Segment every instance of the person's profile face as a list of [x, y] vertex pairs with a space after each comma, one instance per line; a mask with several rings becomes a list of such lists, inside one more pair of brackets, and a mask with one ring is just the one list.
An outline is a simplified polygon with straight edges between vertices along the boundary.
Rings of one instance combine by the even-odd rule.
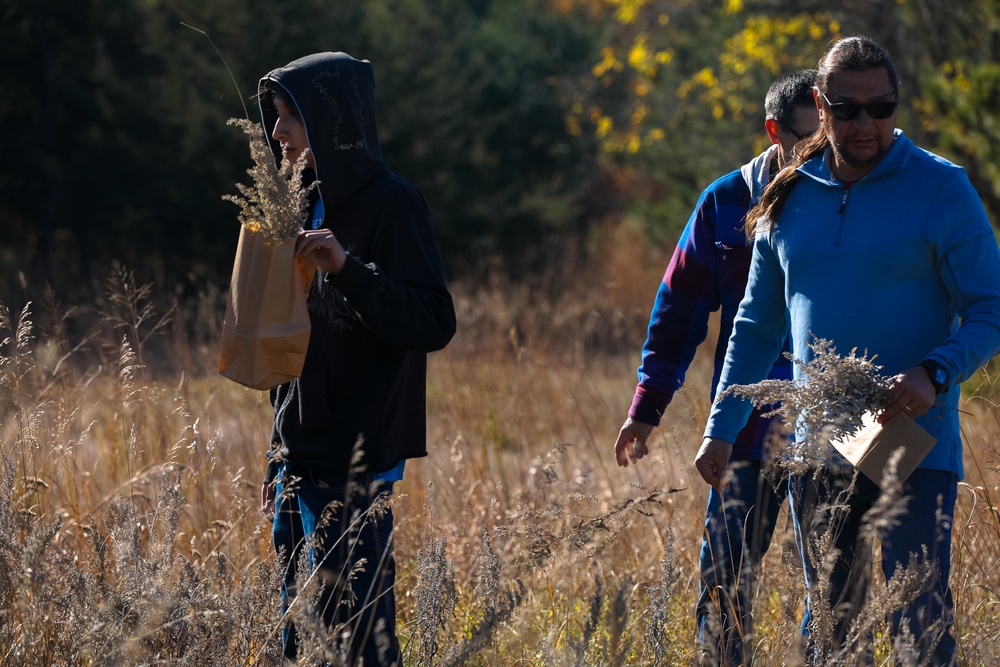
[[[887, 71], [883, 66], [860, 71], [844, 71], [831, 74], [825, 93], [817, 93], [817, 105], [823, 127], [827, 134], [834, 152], [835, 162], [838, 177], [850, 180], [861, 178], [876, 165], [888, 151], [894, 138], [895, 112], [884, 118], [871, 117], [883, 114], [876, 112], [883, 102], [896, 102], [897, 96]], [[838, 114], [854, 116], [848, 119], [838, 118]], [[836, 109], [830, 105], [844, 105]]]
[[795, 146], [816, 132], [819, 126], [818, 113], [814, 105], [807, 106], [796, 106], [788, 123], [779, 123], [779, 130], [777, 134], [780, 153], [779, 163], [783, 165], [790, 163], [795, 153]]
[[[278, 117], [272, 132], [272, 138], [279, 142], [284, 158], [293, 164], [309, 145], [306, 130], [303, 124], [289, 109], [283, 99], [278, 96], [274, 96], [273, 101]], [[306, 161], [309, 166], [315, 169], [314, 157], [311, 151], [306, 155]]]

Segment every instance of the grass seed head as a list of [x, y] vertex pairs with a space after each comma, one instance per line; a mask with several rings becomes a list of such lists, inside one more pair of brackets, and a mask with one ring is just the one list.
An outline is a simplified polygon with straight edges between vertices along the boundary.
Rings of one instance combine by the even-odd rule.
[[283, 158], [280, 168], [276, 165], [274, 157], [264, 138], [261, 126], [244, 119], [229, 119], [228, 124], [238, 126], [249, 138], [250, 153], [254, 164], [247, 172], [251, 177], [252, 185], [237, 183], [238, 195], [224, 195], [223, 199], [237, 205], [240, 209], [238, 219], [244, 227], [269, 239], [280, 240], [294, 238], [302, 230], [309, 204], [309, 194], [320, 182], [314, 181], [304, 188], [303, 179], [308, 149], [304, 150], [293, 165]]
[[816, 338], [808, 346], [812, 352], [812, 358], [807, 362], [786, 354], [798, 368], [799, 378], [792, 380], [768, 380], [748, 385], [731, 385], [718, 397], [737, 396], [750, 401], [769, 416], [778, 414], [796, 434], [796, 448], [803, 454], [824, 450], [830, 441], [853, 435], [861, 428], [864, 413], [880, 411], [887, 403], [891, 378], [881, 374], [881, 367], [865, 354], [859, 356], [855, 348], [846, 356], [840, 356], [830, 340]]

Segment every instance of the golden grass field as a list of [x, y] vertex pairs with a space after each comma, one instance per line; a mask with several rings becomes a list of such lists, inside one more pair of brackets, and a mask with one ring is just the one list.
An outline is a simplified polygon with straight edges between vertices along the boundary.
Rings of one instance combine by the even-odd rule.
[[[698, 589], [697, 556], [707, 489], [690, 467], [706, 416], [712, 340], [707, 342], [653, 440], [653, 455], [628, 469], [616, 468], [611, 447], [630, 403], [648, 314], [667, 256], [633, 251], [606, 254], [587, 271], [553, 272], [526, 286], [504, 282], [454, 286], [460, 331], [449, 347], [431, 356], [428, 376], [429, 457], [410, 463], [394, 500], [400, 636], [407, 665], [683, 665], [697, 662], [693, 610]], [[0, 401], [0, 665], [277, 665], [278, 597], [269, 526], [257, 507], [271, 412], [265, 393], [242, 388], [216, 375], [219, 294], [184, 301], [158, 329], [166, 296], [136, 286], [129, 272], [118, 268], [105, 293], [91, 303], [59, 306], [42, 295], [20, 325], [17, 312], [1, 334], [4, 381]], [[964, 420], [967, 470], [955, 519], [952, 582], [961, 665], [1000, 665], [1000, 520], [997, 449], [1000, 427], [993, 380], [985, 371], [968, 386]], [[803, 592], [798, 560], [784, 515], [758, 581], [755, 665], [799, 664], [798, 623]], [[423, 619], [414, 597], [433, 566], [454, 577], [454, 594], [442, 619]], [[889, 662], [889, 643], [875, 626], [878, 664]], [[500, 570], [492, 588], [484, 583], [492, 557]]]

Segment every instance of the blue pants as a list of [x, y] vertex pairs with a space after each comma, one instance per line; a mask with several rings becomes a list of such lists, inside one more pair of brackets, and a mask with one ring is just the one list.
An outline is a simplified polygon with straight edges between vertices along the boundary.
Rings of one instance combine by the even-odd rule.
[[[837, 554], [830, 577], [829, 596], [824, 602], [833, 614], [833, 651], [837, 650], [850, 632], [850, 624], [865, 604], [869, 587], [873, 557], [871, 541], [863, 538], [865, 514], [877, 501], [881, 489], [859, 473], [853, 490], [848, 491], [853, 475], [853, 470], [835, 467], [816, 476], [794, 476], [790, 483], [792, 513], [796, 531], [796, 539], [803, 562], [808, 597], [802, 627], [809, 651], [817, 661], [823, 661], [809, 641], [812, 616], [810, 609], [820, 582], [815, 556], [828, 557], [829, 548], [819, 555], [810, 546], [816, 538], [834, 530], [833, 548]], [[956, 643], [951, 631], [953, 623], [953, 601], [949, 586], [952, 519], [957, 495], [957, 476], [952, 472], [917, 469], [901, 488], [907, 509], [881, 541], [883, 574], [888, 582], [898, 566], [907, 567], [911, 554], [920, 555], [925, 547], [934, 570], [929, 589], [903, 608], [893, 611], [888, 619], [890, 635], [895, 638], [904, 622], [915, 639], [920, 653], [917, 664], [948, 665], [953, 663]]]
[[[309, 467], [283, 466], [278, 478], [273, 534], [276, 551], [282, 556], [281, 564], [285, 574], [281, 592], [283, 616], [296, 597], [296, 569], [304, 548], [309, 573], [320, 578], [324, 587], [316, 609], [329, 631], [324, 642], [334, 650], [346, 649], [349, 664], [354, 665], [362, 658], [366, 667], [401, 665], [400, 647], [395, 633], [395, 600], [393, 591], [395, 564], [392, 548], [393, 515], [388, 505], [380, 506], [378, 513], [369, 511], [376, 500], [392, 493], [392, 482], [372, 482], [371, 475], [360, 475], [351, 480], [341, 477], [320, 477]], [[288, 620], [282, 632], [283, 655], [294, 661], [297, 654], [298, 635], [294, 623]]]
[[749, 665], [751, 656], [744, 656], [744, 646], [753, 646], [752, 603], [755, 577], [759, 564], [770, 544], [779, 512], [788, 491], [786, 474], [782, 470], [763, 468], [759, 462], [734, 460], [731, 482], [724, 495], [711, 488], [699, 561], [701, 577], [701, 591], [696, 610], [698, 636], [705, 659], [720, 665]]

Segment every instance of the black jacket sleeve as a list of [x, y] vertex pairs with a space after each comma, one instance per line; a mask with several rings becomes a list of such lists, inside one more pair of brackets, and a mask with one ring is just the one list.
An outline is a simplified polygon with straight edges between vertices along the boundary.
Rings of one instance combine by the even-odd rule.
[[350, 255], [341, 273], [327, 278], [341, 293], [363, 322], [376, 336], [390, 344], [405, 349], [429, 353], [444, 348], [456, 332], [456, 316], [453, 301], [445, 282], [443, 266], [427, 216], [418, 211], [397, 214], [381, 232], [375, 246], [374, 261], [365, 264]]

